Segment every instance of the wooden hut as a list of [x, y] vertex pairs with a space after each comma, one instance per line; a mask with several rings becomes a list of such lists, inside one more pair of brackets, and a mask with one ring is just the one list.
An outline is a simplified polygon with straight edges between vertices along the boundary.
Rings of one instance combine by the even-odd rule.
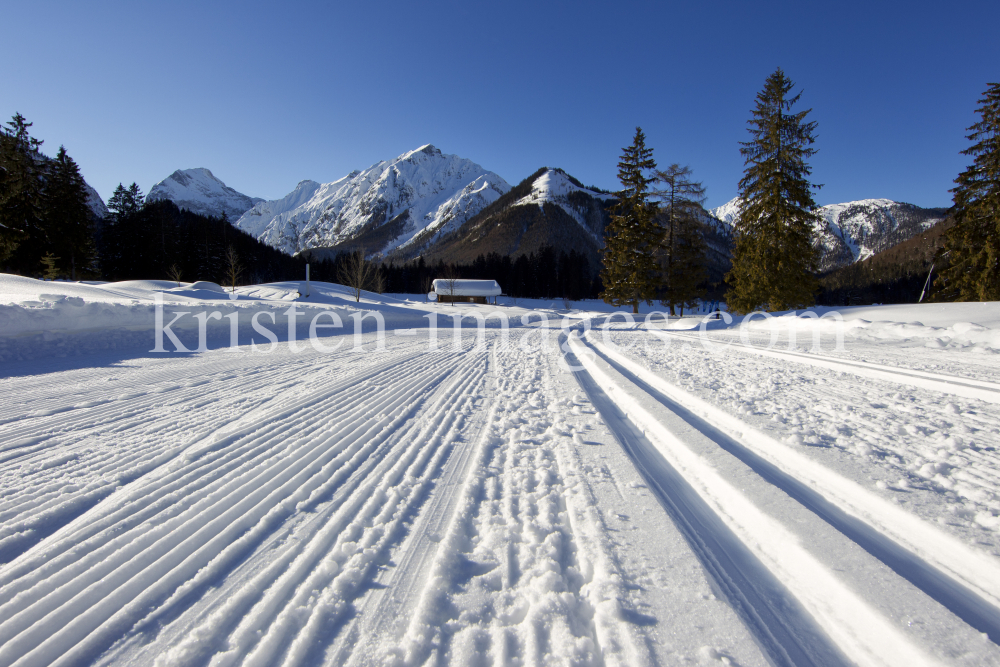
[[433, 284], [433, 292], [439, 302], [448, 303], [471, 303], [486, 304], [491, 302], [496, 304], [496, 297], [503, 293], [499, 285], [495, 280], [449, 279], [434, 279]]

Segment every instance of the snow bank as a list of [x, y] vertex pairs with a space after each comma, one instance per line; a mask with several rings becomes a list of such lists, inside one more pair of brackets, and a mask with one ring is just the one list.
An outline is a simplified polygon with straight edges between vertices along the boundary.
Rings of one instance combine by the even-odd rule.
[[655, 318], [649, 327], [672, 330], [698, 330], [703, 324], [708, 331], [731, 329], [774, 334], [844, 334], [856, 339], [883, 340], [916, 343], [930, 348], [990, 352], [1000, 351], [1000, 302], [981, 303], [911, 304], [835, 308], [823, 307], [806, 310], [732, 317], [727, 314], [723, 319], [706, 321], [701, 317], [687, 317], [665, 323]]
[[[163, 306], [163, 324], [171, 328], [189, 351], [231, 345], [234, 329], [238, 345], [268, 344], [269, 340], [259, 329], [266, 328], [277, 340], [287, 340], [293, 334], [301, 341], [310, 338], [311, 324], [319, 318], [316, 336], [353, 334], [356, 325], [365, 332], [380, 328], [388, 330], [427, 327], [426, 311], [392, 298], [355, 302], [347, 287], [326, 283], [312, 283], [309, 298], [299, 296], [306, 291], [304, 283], [293, 282], [237, 287], [235, 294], [212, 282], [181, 283], [147, 280], [94, 284], [38, 280], [0, 273], [0, 361], [21, 361], [54, 357], [76, 356], [97, 351], [131, 348], [154, 349], [158, 300]], [[168, 337], [165, 350], [175, 351]], [[336, 317], [342, 325], [336, 328]]]
[[[745, 324], [749, 330], [836, 333], [840, 331], [855, 338], [880, 339], [923, 342], [929, 348], [967, 349], [971, 351], [988, 352], [1000, 351], [1000, 303], [963, 304], [933, 304], [834, 309], [822, 308], [799, 313], [793, 312], [766, 319], [754, 319]], [[868, 315], [872, 320], [857, 316], [861, 314]], [[974, 317], [978, 322], [969, 321]], [[743, 325], [743, 317], [738, 324]], [[926, 324], [924, 320], [935, 323]]]

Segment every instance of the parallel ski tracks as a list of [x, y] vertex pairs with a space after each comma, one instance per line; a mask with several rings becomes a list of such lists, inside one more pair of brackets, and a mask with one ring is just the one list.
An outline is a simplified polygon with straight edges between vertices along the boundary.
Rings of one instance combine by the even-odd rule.
[[[674, 411], [679, 410], [695, 429], [716, 440], [722, 448], [746, 463], [753, 470], [831, 525], [978, 630], [988, 633], [995, 643], [1000, 635], [1000, 612], [993, 597], [998, 569], [955, 541], [939, 534], [936, 528], [923, 525], [918, 518], [907, 519], [898, 508], [886, 509], [896, 521], [889, 527], [887, 517], [878, 514], [885, 504], [833, 475], [817, 474], [811, 469], [782, 472], [783, 464], [794, 465], [762, 450], [760, 443], [743, 440], [748, 432], [745, 425], [740, 429], [729, 423], [714, 423], [711, 418], [717, 413], [695, 398], [697, 405], [684, 404], [681, 390], [662, 393], [663, 382], [621, 354], [594, 342], [588, 346], [574, 345], [580, 351], [597, 352], [610, 367], [623, 374], [621, 381], [636, 384], [631, 393], [642, 394]], [[640, 413], [637, 427], [649, 434], [649, 428], [660, 429], [641, 408], [630, 405], [621, 409], [630, 415]], [[858, 492], [857, 502], [871, 501], [875, 506], [850, 504], [850, 492]], [[921, 550], [915, 552], [906, 550], [916, 540], [921, 543]], [[599, 371], [592, 361], [585, 363], [588, 370]], [[892, 536], [881, 533], [888, 528]], [[673, 407], [679, 400], [683, 407]], [[864, 523], [874, 519], [872, 526]]]
[[[281, 554], [244, 582], [238, 590], [202, 622], [231, 630], [226, 645], [206, 645], [198, 625], [174, 632], [176, 641], [168, 664], [190, 664], [222, 649], [221, 662], [260, 664], [294, 663], [316, 651], [316, 640], [326, 634], [386, 548], [400, 538], [402, 522], [419, 508], [453, 446], [465, 412], [454, 410], [477, 397], [484, 377], [483, 352], [467, 349], [461, 352], [414, 353], [366, 368], [365, 372], [328, 383], [320, 376], [305, 397], [273, 400], [233, 421], [221, 431], [175, 446], [159, 465], [0, 570], [0, 664], [73, 664], [96, 657], [134, 629], [173, 619], [266, 543]], [[298, 611], [308, 599], [314, 612], [306, 618]]]
[[[185, 366], [156, 369], [141, 387], [126, 386], [123, 395], [82, 402], [72, 395], [49, 401], [49, 415], [17, 418], [7, 415], [8, 423], [0, 427], [0, 479], [11, 476], [18, 482], [3, 486], [17, 491], [0, 492], [0, 562], [7, 561], [112, 492], [116, 488], [156, 469], [195, 443], [218, 433], [220, 429], [239, 421], [241, 415], [299, 405], [301, 391], [313, 397], [317, 382], [332, 388], [337, 380], [353, 381], [342, 369], [332, 373], [314, 357], [242, 371], [240, 360], [223, 358], [207, 361], [204, 375], [194, 378], [183, 376]], [[421, 357], [422, 349], [396, 349], [387, 361], [358, 357], [360, 364], [372, 372]], [[284, 389], [296, 385], [296, 391], [283, 396]], [[33, 402], [30, 388], [23, 400]]]

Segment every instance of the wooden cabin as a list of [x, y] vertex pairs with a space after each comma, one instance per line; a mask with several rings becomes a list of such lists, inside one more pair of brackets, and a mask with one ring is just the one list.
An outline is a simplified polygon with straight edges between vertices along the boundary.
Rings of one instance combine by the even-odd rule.
[[481, 304], [496, 303], [496, 297], [503, 293], [499, 285], [495, 280], [447, 279], [434, 279], [433, 284], [433, 293], [438, 301], [444, 303], [476, 303]]

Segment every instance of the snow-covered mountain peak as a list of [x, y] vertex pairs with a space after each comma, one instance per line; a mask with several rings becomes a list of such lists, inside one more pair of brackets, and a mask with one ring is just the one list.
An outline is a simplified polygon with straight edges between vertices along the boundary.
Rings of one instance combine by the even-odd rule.
[[560, 207], [583, 227], [586, 232], [599, 242], [600, 235], [586, 219], [586, 206], [581, 206], [582, 202], [574, 201], [574, 195], [584, 195], [597, 199], [613, 199], [614, 195], [598, 192], [582, 186], [578, 181], [559, 168], [545, 168], [545, 171], [535, 178], [530, 192], [513, 204], [513, 206], [534, 205], [542, 207], [547, 203], [556, 205]]
[[442, 155], [441, 151], [431, 144], [426, 144], [403, 155], [398, 158], [400, 160], [407, 160], [421, 153], [431, 156], [438, 156]]
[[225, 187], [224, 183], [213, 175], [209, 169], [205, 168], [194, 168], [186, 170], [177, 170], [170, 175], [167, 180], [173, 181], [185, 187], [189, 187], [198, 181], [213, 183], [218, 186]]
[[419, 239], [426, 240], [454, 229], [511, 188], [501, 177], [464, 158], [443, 153], [433, 145], [427, 144], [389, 161], [381, 161], [362, 171], [356, 171], [332, 183], [320, 184], [305, 182], [284, 198], [259, 204], [246, 212], [236, 225], [266, 243], [290, 253], [316, 248], [336, 246], [347, 243], [365, 247], [370, 253], [384, 253]]
[[738, 217], [741, 204], [741, 199], [736, 197], [721, 206], [713, 208], [708, 211], [709, 214], [719, 220], [726, 223], [731, 226], [734, 225]]
[[[885, 199], [866, 199], [856, 201], [820, 206], [815, 211], [821, 218], [814, 228], [816, 242], [822, 253], [821, 270], [826, 270], [866, 259], [875, 253], [923, 231], [943, 219], [943, 213], [937, 209], [924, 209], [911, 204]], [[709, 210], [709, 214], [732, 228], [737, 223], [741, 201], [738, 197], [723, 205]]]
[[238, 192], [219, 179], [207, 168], [192, 168], [194, 169], [177, 170], [165, 179], [152, 187], [146, 197], [146, 201], [171, 200], [179, 207], [202, 215], [221, 216], [224, 212], [230, 219], [236, 219], [262, 199], [250, 197]]
[[558, 203], [574, 192], [581, 192], [600, 199], [614, 198], [614, 195], [596, 192], [580, 185], [560, 168], [546, 168], [546, 171], [536, 178], [532, 185], [532, 192], [514, 204], [517, 205], [530, 204], [534, 203], [540, 205], [546, 202]]

